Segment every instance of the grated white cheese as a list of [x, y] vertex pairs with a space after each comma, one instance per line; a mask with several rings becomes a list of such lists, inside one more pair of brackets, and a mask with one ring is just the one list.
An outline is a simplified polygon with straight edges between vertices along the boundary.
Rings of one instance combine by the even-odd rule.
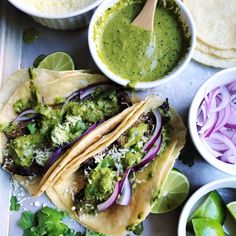
[[64, 14], [76, 11], [89, 5], [95, 1], [96, 0], [17, 0], [23, 2], [31, 7], [35, 10], [40, 12], [52, 14], [56, 15], [57, 14]]
[[52, 150], [48, 148], [44, 148], [43, 150], [39, 149], [37, 149], [34, 151], [35, 159], [38, 164], [42, 166], [44, 166], [49, 157], [52, 153]]

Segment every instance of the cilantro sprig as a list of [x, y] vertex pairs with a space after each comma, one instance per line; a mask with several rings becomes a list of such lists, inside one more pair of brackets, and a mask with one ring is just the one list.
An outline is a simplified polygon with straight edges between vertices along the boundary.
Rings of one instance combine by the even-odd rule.
[[20, 208], [20, 202], [19, 204], [18, 200], [16, 196], [12, 196], [10, 200], [10, 210], [13, 211], [18, 211]]
[[76, 233], [73, 229], [71, 229], [64, 223], [61, 221], [65, 218], [68, 217], [68, 214], [49, 207], [45, 207], [35, 213], [28, 211], [23, 212], [19, 221], [18, 220], [18, 224], [24, 231], [24, 236], [57, 236], [61, 235], [66, 236], [106, 236], [106, 235], [88, 230], [87, 230], [84, 235], [79, 232]]
[[68, 214], [49, 207], [45, 207], [35, 213], [28, 211], [23, 212], [21, 218], [18, 223], [18, 224], [24, 231], [24, 236], [56, 236], [60, 235], [67, 236], [76, 236], [80, 235], [78, 234], [72, 229], [71, 229], [64, 223], [61, 221], [66, 217], [68, 217]]

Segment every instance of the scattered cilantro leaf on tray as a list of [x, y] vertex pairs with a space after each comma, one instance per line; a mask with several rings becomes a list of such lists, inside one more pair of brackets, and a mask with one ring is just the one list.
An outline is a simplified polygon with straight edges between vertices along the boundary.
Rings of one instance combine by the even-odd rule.
[[73, 229], [71, 229], [64, 223], [61, 221], [65, 218], [68, 217], [68, 214], [49, 207], [45, 207], [38, 211], [39, 212], [34, 213], [30, 211], [23, 212], [21, 218], [18, 223], [18, 224], [24, 231], [24, 236], [56, 236], [60, 235], [67, 236], [78, 236], [81, 234], [77, 234]]
[[23, 42], [27, 44], [33, 43], [34, 42], [38, 39], [39, 35], [38, 31], [34, 28], [27, 28], [29, 29], [25, 29], [23, 33]]
[[18, 211], [20, 208], [20, 203], [18, 201], [16, 196], [12, 196], [10, 200], [10, 210], [13, 211]]
[[23, 230], [26, 230], [32, 228], [35, 224], [35, 214], [33, 212], [29, 211], [25, 211], [24, 213], [23, 211], [20, 221], [19, 220], [18, 224]]

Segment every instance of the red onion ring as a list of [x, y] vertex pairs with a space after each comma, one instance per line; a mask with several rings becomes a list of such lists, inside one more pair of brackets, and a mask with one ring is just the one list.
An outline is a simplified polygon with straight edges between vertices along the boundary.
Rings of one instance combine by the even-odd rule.
[[235, 164], [236, 162], [236, 158], [233, 154], [231, 150], [229, 150], [225, 152], [224, 153], [220, 158], [220, 160], [225, 162], [229, 164]]
[[161, 134], [162, 126], [162, 120], [160, 112], [156, 109], [154, 110], [153, 111], [154, 116], [155, 114], [156, 124], [155, 129], [151, 138], [150, 139], [145, 145], [143, 149], [145, 151], [149, 150], [153, 145], [160, 135]]
[[236, 129], [236, 110], [232, 109], [230, 110], [232, 110], [229, 116], [229, 118], [226, 124], [225, 125], [226, 128]]
[[121, 189], [120, 196], [117, 198], [116, 203], [119, 205], [128, 205], [131, 199], [131, 194], [132, 192], [131, 187], [128, 177], [128, 175], [125, 179], [124, 184], [123, 182], [123, 187]]
[[119, 193], [119, 184], [117, 181], [115, 184], [114, 190], [111, 196], [104, 202], [98, 205], [97, 206], [97, 207], [99, 211], [103, 211], [110, 207], [115, 203]]
[[219, 88], [215, 88], [217, 89], [213, 89], [209, 94], [209, 99], [207, 103], [208, 107], [207, 105], [207, 116], [211, 115], [210, 114], [210, 110], [211, 112], [212, 107], [216, 107], [216, 101], [215, 99], [216, 97], [220, 92]]
[[66, 100], [69, 101], [70, 101], [78, 97], [81, 99], [79, 100], [83, 100], [87, 97], [93, 93], [94, 93], [97, 88], [101, 88], [105, 90], [105, 89], [117, 87], [113, 84], [108, 82], [99, 82], [97, 83], [91, 84], [84, 88], [78, 90], [74, 92], [70, 95], [68, 96]]
[[141, 160], [142, 161], [133, 167], [132, 166], [132, 170], [136, 172], [143, 168], [146, 164], [153, 160], [158, 154], [160, 150], [162, 142], [162, 136], [161, 134], [153, 145], [151, 149], [148, 152]]
[[[223, 161], [228, 163], [232, 163], [236, 164], [236, 81], [235, 81], [223, 86], [215, 88], [205, 96], [198, 109], [196, 123], [198, 132], [201, 139], [204, 145], [209, 152], [214, 156]], [[207, 110], [207, 117], [205, 120], [205, 114]]]
[[216, 107], [211, 109], [211, 112], [215, 112], [219, 111], [223, 109], [229, 104], [231, 96], [229, 92], [225, 86], [221, 86], [220, 89], [221, 99], [221, 103]]
[[[37, 116], [40, 114], [32, 109], [27, 109], [29, 110], [26, 110], [19, 114], [13, 121], [14, 122], [28, 121], [33, 119], [37, 117]], [[31, 117], [27, 117], [26, 115], [32, 115]]]

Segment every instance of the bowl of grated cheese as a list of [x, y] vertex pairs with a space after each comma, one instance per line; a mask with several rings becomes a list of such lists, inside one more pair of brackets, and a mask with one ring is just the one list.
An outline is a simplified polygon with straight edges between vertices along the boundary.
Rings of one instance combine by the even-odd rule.
[[42, 0], [8, 0], [10, 3], [20, 10], [31, 16], [35, 21], [45, 26], [50, 28], [63, 30], [70, 29], [81, 28], [89, 24], [89, 22], [95, 9], [103, 0], [46, 0], [48, 1]]

